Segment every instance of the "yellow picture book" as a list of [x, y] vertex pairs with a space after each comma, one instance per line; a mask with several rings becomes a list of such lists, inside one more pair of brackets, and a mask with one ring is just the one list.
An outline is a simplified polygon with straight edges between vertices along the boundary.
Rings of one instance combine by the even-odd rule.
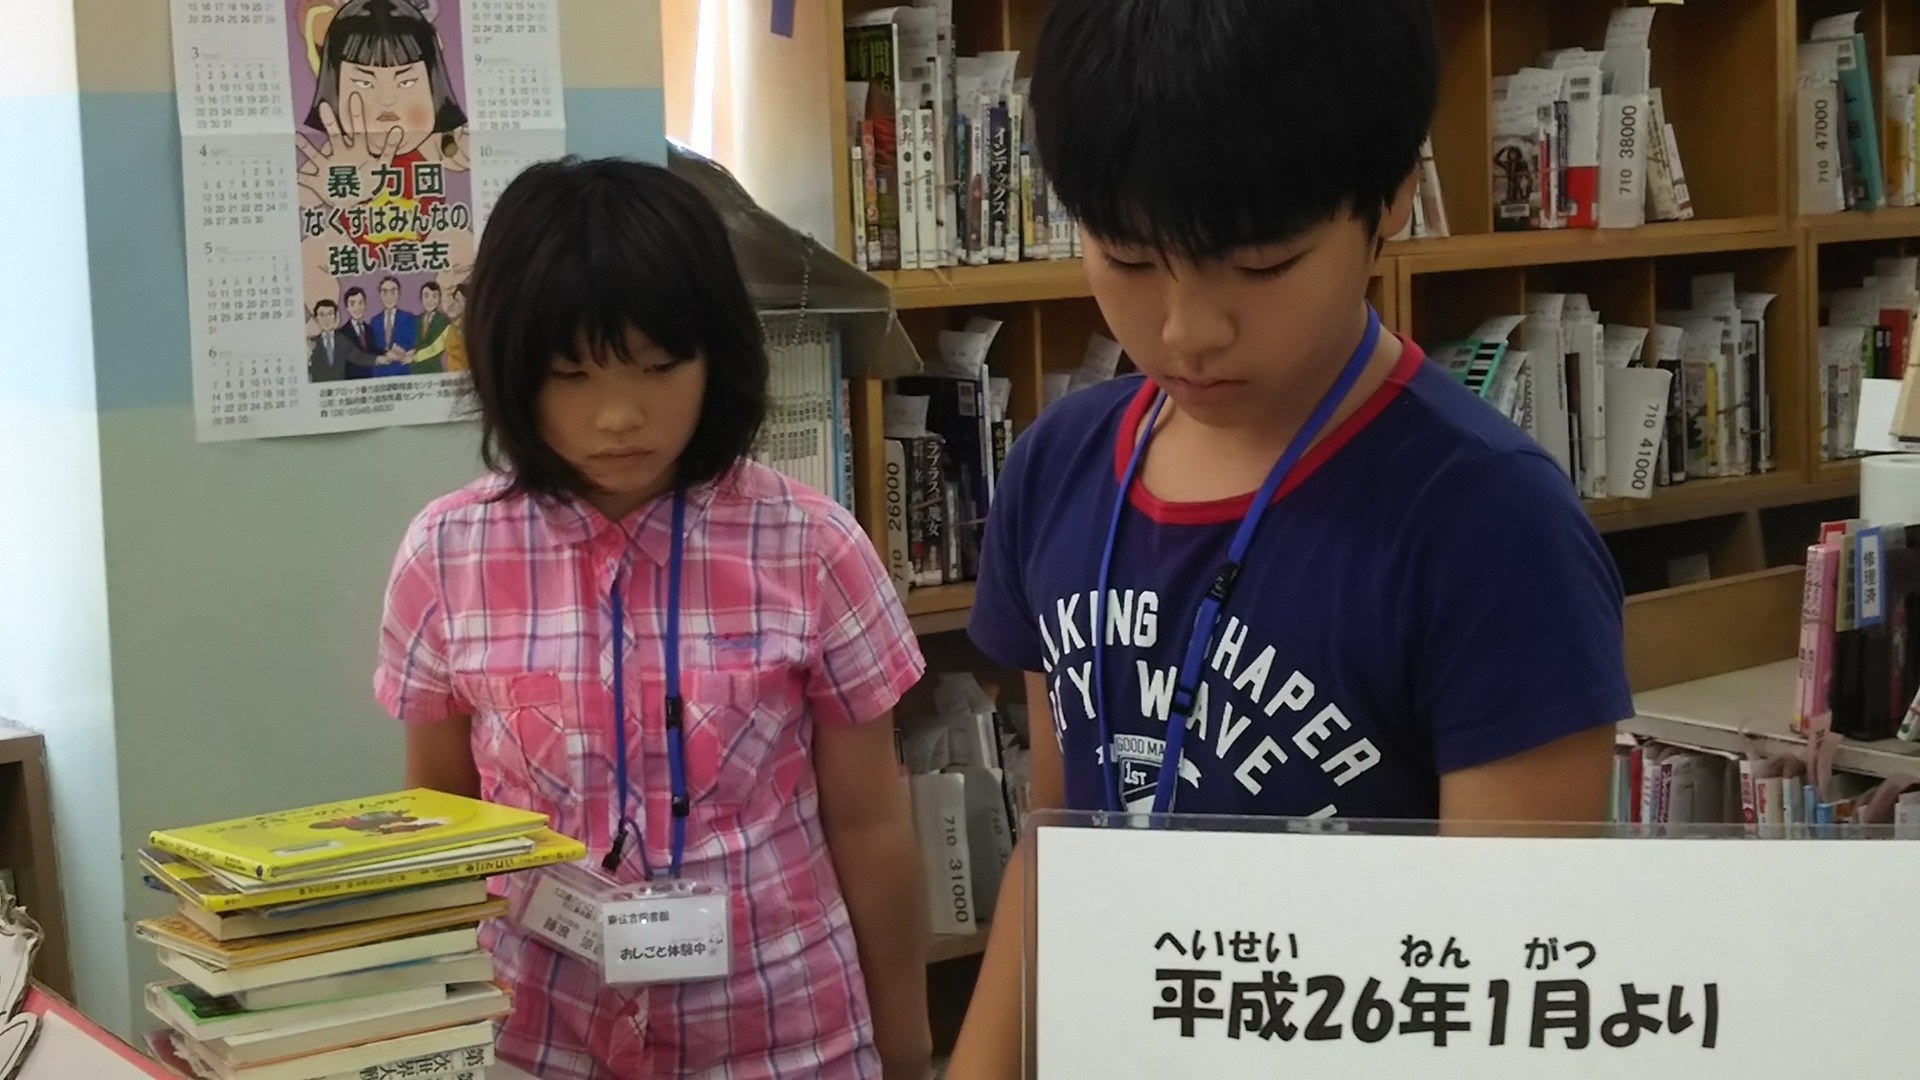
[[148, 842], [156, 849], [262, 881], [291, 880], [408, 855], [467, 846], [487, 840], [526, 835], [547, 826], [546, 815], [427, 789], [415, 789], [176, 829], [153, 831]]
[[532, 834], [534, 849], [516, 854], [454, 860], [434, 865], [309, 882], [295, 881], [263, 891], [238, 891], [212, 871], [182, 857], [146, 846], [138, 851], [142, 867], [155, 883], [208, 912], [226, 912], [374, 893], [424, 885], [501, 875], [582, 859], [586, 855], [584, 843], [544, 828]]

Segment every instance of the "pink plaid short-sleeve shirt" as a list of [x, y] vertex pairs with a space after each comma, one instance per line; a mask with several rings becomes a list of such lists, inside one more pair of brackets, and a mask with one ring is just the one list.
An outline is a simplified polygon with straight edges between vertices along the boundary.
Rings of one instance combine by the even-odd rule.
[[[709, 1080], [877, 1080], [880, 1074], [851, 926], [821, 829], [810, 751], [814, 726], [860, 723], [884, 714], [921, 675], [925, 665], [898, 599], [869, 541], [843, 507], [763, 466], [747, 462], [720, 479], [688, 491], [679, 642], [689, 809], [682, 876], [732, 890], [733, 975], [728, 979], [644, 988], [604, 986], [592, 969], [500, 919], [482, 932], [515, 1002], [499, 1033], [499, 1055], [547, 1080], [700, 1076]], [[671, 505], [662, 498], [617, 525], [584, 505], [518, 496], [496, 499], [506, 482], [489, 476], [432, 503], [413, 521], [397, 555], [387, 596], [374, 689], [385, 709], [409, 724], [469, 714], [483, 798], [549, 813], [554, 829], [583, 841], [595, 863], [608, 851], [616, 823], [610, 588], [618, 581], [626, 613], [624, 666], [631, 815], [651, 866], [668, 865], [670, 808], [663, 722], [663, 658]], [[619, 876], [639, 881], [643, 865], [630, 841]], [[532, 877], [516, 874], [502, 886], [517, 901]]]

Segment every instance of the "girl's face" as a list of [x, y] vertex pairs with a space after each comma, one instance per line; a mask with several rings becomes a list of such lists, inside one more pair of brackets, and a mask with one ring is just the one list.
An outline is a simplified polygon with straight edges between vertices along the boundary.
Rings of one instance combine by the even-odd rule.
[[701, 415], [706, 379], [705, 360], [678, 361], [655, 345], [643, 334], [629, 327], [626, 340], [627, 361], [617, 355], [601, 356], [583, 348], [576, 351], [587, 361], [579, 364], [557, 356], [536, 402], [540, 434], [549, 446], [589, 481], [588, 501], [609, 518], [617, 521], [671, 488], [678, 460], [692, 436]]
[[[382, 138], [396, 126], [404, 135], [398, 154], [416, 150], [434, 131], [436, 113], [427, 66], [423, 61], [396, 67], [376, 67], [348, 62], [341, 65], [338, 100], [348, 104], [355, 95], [360, 96], [368, 133], [377, 133]], [[350, 105], [342, 110], [345, 116], [354, 115]]]
[[422, 289], [419, 294], [422, 314], [430, 313], [438, 309], [440, 305], [440, 294], [432, 289]]

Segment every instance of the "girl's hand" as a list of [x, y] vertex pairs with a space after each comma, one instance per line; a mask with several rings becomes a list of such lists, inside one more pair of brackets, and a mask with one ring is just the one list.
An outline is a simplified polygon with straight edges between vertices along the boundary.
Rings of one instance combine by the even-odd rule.
[[[356, 92], [348, 97], [347, 126], [342, 128], [339, 116], [330, 104], [323, 101], [318, 107], [321, 121], [329, 136], [326, 146], [317, 148], [302, 134], [296, 133], [297, 146], [306, 161], [299, 167], [300, 186], [323, 204], [345, 209], [371, 200], [381, 187], [380, 170], [389, 169], [406, 141], [403, 129], [396, 124], [378, 138], [368, 130], [363, 99]], [[340, 169], [352, 169], [351, 174], [339, 173]]]

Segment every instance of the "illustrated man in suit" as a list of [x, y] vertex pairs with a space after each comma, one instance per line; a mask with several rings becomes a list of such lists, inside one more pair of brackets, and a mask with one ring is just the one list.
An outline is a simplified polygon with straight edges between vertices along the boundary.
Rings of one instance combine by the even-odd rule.
[[412, 373], [410, 364], [417, 336], [418, 322], [416, 314], [399, 308], [400, 286], [396, 278], [389, 276], [382, 279], [378, 287], [382, 308], [372, 321], [372, 340], [376, 363], [373, 370], [374, 376], [403, 375]]
[[350, 365], [361, 368], [360, 376], [364, 377], [368, 363], [368, 356], [355, 342], [347, 330], [338, 327], [338, 307], [331, 299], [321, 299], [314, 305], [313, 316], [318, 332], [309, 339], [309, 382], [337, 381], [348, 377]]
[[343, 298], [348, 319], [347, 323], [340, 328], [340, 333], [354, 345], [360, 355], [346, 369], [345, 377], [351, 379], [371, 377], [372, 371], [372, 356], [375, 351], [373, 346], [372, 327], [367, 318], [367, 299], [362, 288], [355, 286], [347, 290]]

